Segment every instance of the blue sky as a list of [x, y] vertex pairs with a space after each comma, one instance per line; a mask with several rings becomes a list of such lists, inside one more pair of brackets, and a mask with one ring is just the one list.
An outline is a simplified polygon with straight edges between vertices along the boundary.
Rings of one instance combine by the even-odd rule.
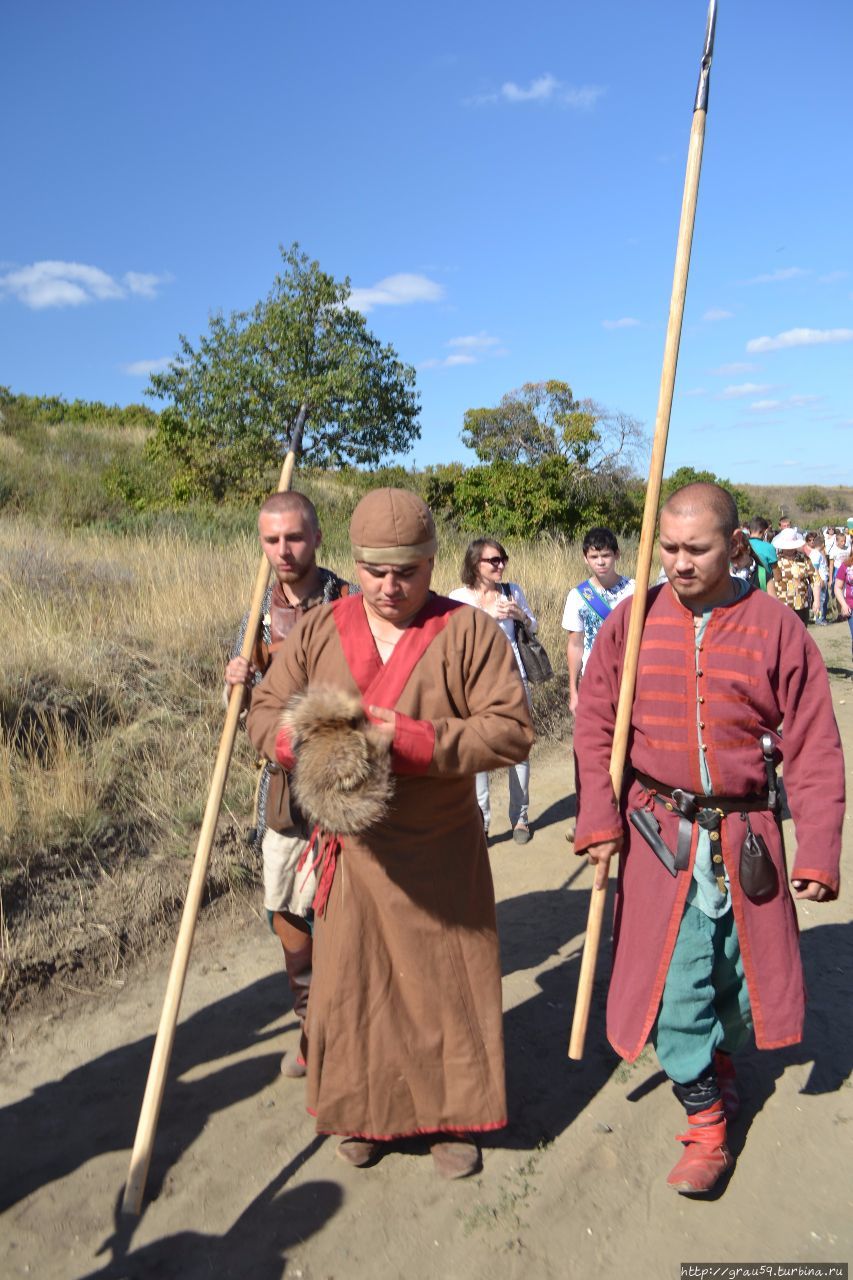
[[[247, 308], [266, 293], [279, 264], [277, 245], [295, 240], [336, 277], [348, 276], [375, 332], [418, 369], [422, 427], [415, 463], [474, 459], [458, 440], [465, 408], [492, 404], [523, 381], [562, 377], [582, 396], [654, 423], [692, 106], [706, 15], [706, 0], [576, 0], [402, 5], [385, 0], [304, 4], [89, 0], [86, 4], [33, 3], [4, 7], [0, 25], [6, 56], [0, 95], [4, 189], [0, 244], [0, 381], [19, 391], [126, 402], [142, 399], [147, 369], [175, 354], [180, 331], [195, 342], [211, 311]], [[853, 21], [851, 0], [720, 0], [704, 164], [666, 469], [687, 463], [755, 484], [848, 480], [853, 421], [853, 179], [849, 69]]]

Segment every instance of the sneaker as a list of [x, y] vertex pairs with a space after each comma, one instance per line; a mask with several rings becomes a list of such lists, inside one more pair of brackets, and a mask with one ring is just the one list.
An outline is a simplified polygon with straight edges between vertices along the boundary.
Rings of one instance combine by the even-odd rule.
[[525, 844], [531, 839], [531, 835], [528, 824], [523, 821], [519, 821], [514, 828], [513, 833], [513, 840], [519, 844]]

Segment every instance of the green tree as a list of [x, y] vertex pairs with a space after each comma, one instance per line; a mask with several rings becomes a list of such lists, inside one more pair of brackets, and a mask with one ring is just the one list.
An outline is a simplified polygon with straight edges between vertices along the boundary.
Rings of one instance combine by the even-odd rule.
[[362, 314], [348, 306], [350, 280], [337, 282], [295, 245], [281, 250], [283, 269], [275, 278], [270, 293], [249, 312], [212, 315], [208, 330], [195, 347], [181, 334], [179, 352], [165, 372], [152, 375], [146, 394], [169, 402], [161, 414], [151, 448], [180, 461], [182, 491], [185, 496], [208, 495], [218, 499], [233, 491], [253, 496], [269, 484], [270, 472], [275, 475], [302, 405], [308, 409], [302, 453], [306, 464], [376, 466], [386, 456], [405, 451], [420, 434], [414, 369], [400, 361], [392, 345], [383, 345], [368, 329]]
[[808, 514], [821, 513], [829, 509], [831, 504], [825, 492], [816, 486], [810, 486], [797, 494], [797, 502], [803, 513]]
[[574, 537], [593, 524], [605, 524], [620, 532], [635, 532], [640, 526], [643, 495], [632, 492], [626, 475], [616, 472], [601, 474], [585, 471], [579, 473], [562, 455], [552, 455], [535, 464], [521, 465], [504, 460], [465, 469], [458, 466], [437, 468], [428, 474], [425, 497], [432, 509], [464, 532], [527, 538], [550, 532]]
[[474, 451], [480, 461], [489, 464], [499, 462], [538, 464], [548, 458], [561, 457], [575, 467], [597, 472], [630, 465], [646, 441], [641, 424], [629, 415], [608, 410], [591, 399], [576, 400], [568, 383], [556, 379], [524, 385], [504, 395], [497, 407], [470, 409], [464, 414], [462, 442]]
[[679, 489], [694, 483], [709, 483], [718, 485], [728, 491], [735, 500], [741, 521], [747, 521], [755, 514], [754, 501], [747, 491], [738, 487], [728, 480], [708, 470], [698, 470], [690, 466], [682, 466], [663, 480], [661, 488], [661, 503], [665, 502], [670, 495]]

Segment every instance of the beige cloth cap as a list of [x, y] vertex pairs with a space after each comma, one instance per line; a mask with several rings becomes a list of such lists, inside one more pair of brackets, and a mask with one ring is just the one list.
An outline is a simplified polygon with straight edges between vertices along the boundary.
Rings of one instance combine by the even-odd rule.
[[365, 563], [399, 565], [410, 564], [435, 554], [437, 547], [435, 527], [431, 512], [421, 498], [411, 491], [397, 488], [381, 488], [368, 493], [357, 505], [350, 522], [350, 538], [354, 559]]

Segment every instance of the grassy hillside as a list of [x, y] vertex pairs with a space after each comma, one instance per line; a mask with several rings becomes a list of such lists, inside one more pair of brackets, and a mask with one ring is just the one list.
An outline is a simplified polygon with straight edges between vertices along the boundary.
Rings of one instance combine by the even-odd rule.
[[[110, 975], [162, 928], [171, 932], [181, 901], [222, 726], [222, 670], [254, 579], [258, 556], [253, 505], [171, 506], [168, 468], [146, 456], [147, 422], [96, 416], [94, 421], [52, 421], [5, 401], [0, 406], [0, 692], [0, 1005], [8, 1009], [39, 983], [78, 981], [69, 974]], [[557, 538], [511, 543], [509, 577], [523, 584], [559, 677], [535, 690], [535, 714], [541, 738], [568, 740], [566, 662], [560, 620], [566, 591], [586, 576], [578, 545]], [[244, 842], [256, 776], [252, 751], [241, 737], [230, 775], [209, 886], [212, 897], [257, 879], [259, 862]], [[299, 484], [317, 503], [325, 530], [322, 561], [346, 577], [352, 572], [346, 527], [353, 507], [375, 476], [300, 472]], [[466, 535], [443, 528], [434, 585], [443, 592], [456, 586]], [[808, 523], [793, 490], [761, 489], [761, 509], [774, 519], [780, 504], [800, 523]], [[837, 518], [853, 508], [853, 489], [828, 492]], [[419, 484], [418, 477], [398, 470], [382, 475], [382, 482]], [[624, 547], [624, 568], [631, 572], [636, 549]]]
[[803, 529], [817, 529], [829, 524], [833, 525], [846, 524], [847, 517], [853, 517], [853, 486], [839, 486], [821, 487], [812, 485], [776, 486], [755, 484], [741, 486], [750, 494], [757, 510], [776, 526], [782, 515], [790, 517], [797, 526]]

